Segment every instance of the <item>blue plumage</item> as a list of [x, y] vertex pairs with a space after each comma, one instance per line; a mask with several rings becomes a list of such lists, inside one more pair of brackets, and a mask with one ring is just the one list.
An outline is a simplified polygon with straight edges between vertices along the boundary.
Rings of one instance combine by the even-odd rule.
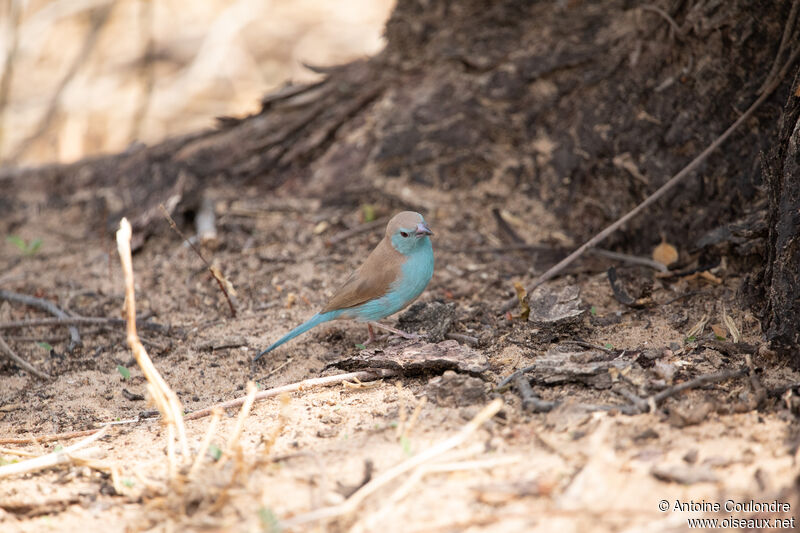
[[[433, 275], [434, 259], [432, 245], [429, 237], [432, 233], [419, 213], [403, 212], [392, 218], [387, 226], [385, 237], [373, 251], [364, 263], [334, 295], [323, 310], [304, 323], [294, 329], [256, 356], [255, 360], [286, 342], [322, 323], [337, 319], [350, 319], [362, 322], [374, 322], [400, 311], [416, 299], [424, 290]], [[370, 340], [373, 332], [370, 326]]]

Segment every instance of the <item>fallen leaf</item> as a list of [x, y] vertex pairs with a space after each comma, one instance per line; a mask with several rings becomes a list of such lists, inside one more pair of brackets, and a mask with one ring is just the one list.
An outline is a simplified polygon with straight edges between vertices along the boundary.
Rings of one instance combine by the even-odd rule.
[[653, 260], [666, 266], [668, 266], [678, 260], [679, 255], [676, 248], [662, 239], [662, 242], [653, 250], [652, 255]]
[[731, 335], [732, 341], [734, 343], [739, 343], [741, 340], [741, 334], [732, 318], [728, 315], [725, 309], [723, 307], [723, 322]]
[[519, 282], [514, 282], [514, 285], [520, 305], [521, 310], [519, 318], [520, 318], [524, 321], [528, 320], [530, 313], [530, 308], [527, 297], [527, 292], [524, 286]]
[[709, 318], [707, 314], [704, 314], [701, 318], [686, 334], [687, 338], [697, 338], [703, 331], [705, 327], [708, 322]]
[[726, 338], [726, 330], [720, 326], [716, 324], [714, 324], [710, 326], [718, 340], [725, 340]]

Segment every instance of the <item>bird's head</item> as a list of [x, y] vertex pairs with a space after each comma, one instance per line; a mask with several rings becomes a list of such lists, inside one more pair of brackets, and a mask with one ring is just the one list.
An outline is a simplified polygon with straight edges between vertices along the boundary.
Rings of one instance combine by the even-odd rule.
[[418, 213], [410, 211], [404, 211], [396, 215], [389, 221], [386, 231], [386, 238], [389, 239], [395, 249], [404, 254], [409, 254], [413, 252], [417, 246], [427, 241], [429, 236], [434, 234], [427, 225], [422, 215]]

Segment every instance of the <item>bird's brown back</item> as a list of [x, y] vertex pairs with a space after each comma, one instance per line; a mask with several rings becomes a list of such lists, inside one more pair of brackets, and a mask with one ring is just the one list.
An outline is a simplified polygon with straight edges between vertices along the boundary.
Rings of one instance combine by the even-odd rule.
[[400, 277], [405, 257], [392, 246], [389, 238], [384, 238], [370, 254], [362, 265], [356, 270], [351, 275], [334, 294], [320, 313], [341, 309], [351, 308], [370, 300], [384, 296], [388, 291], [391, 284]]

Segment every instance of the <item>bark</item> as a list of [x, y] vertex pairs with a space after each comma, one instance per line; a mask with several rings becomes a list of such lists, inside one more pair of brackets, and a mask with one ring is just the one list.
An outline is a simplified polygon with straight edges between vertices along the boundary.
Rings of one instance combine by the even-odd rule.
[[[761, 285], [765, 305], [761, 314], [767, 336], [773, 347], [789, 355], [794, 366], [800, 367], [800, 263], [800, 96], [793, 94], [788, 99], [781, 121], [777, 142], [766, 158], [765, 171], [769, 201], [768, 226], [769, 230], [767, 262]], [[800, 76], [796, 76], [794, 86], [800, 88]]]

